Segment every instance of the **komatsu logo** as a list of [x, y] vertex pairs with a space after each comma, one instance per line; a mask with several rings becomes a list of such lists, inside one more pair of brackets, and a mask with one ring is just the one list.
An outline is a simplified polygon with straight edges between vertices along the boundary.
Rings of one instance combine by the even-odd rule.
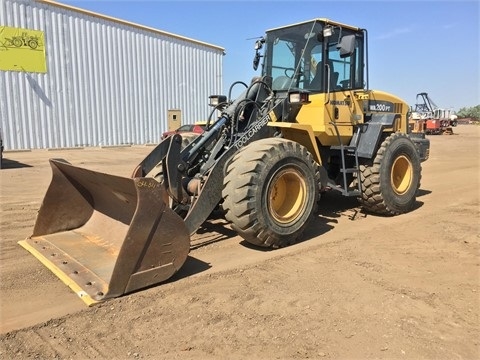
[[240, 139], [235, 142], [234, 146], [235, 146], [237, 150], [239, 150], [260, 130], [270, 121], [270, 115], [268, 115], [263, 118], [257, 122], [253, 124], [254, 125], [250, 128], [248, 130]]

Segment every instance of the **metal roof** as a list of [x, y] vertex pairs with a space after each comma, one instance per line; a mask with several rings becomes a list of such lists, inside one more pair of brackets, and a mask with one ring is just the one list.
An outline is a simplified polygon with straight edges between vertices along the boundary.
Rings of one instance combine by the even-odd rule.
[[219, 46], [197, 40], [186, 37], [154, 28], [131, 22], [113, 17], [98, 13], [76, 7], [62, 3], [50, 0], [35, 0], [39, 3], [43, 3], [51, 5], [60, 7], [68, 10], [75, 11], [79, 12], [102, 19], [116, 22], [121, 24], [130, 26], [135, 27], [139, 29], [153, 32], [162, 35], [173, 37], [182, 40], [210, 47], [225, 52], [224, 48]]

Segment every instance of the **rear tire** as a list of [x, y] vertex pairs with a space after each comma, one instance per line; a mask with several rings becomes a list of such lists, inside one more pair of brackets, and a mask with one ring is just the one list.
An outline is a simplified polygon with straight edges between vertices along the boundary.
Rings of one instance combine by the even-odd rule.
[[231, 222], [232, 229], [248, 242], [263, 247], [279, 248], [295, 243], [300, 237], [316, 210], [319, 195], [318, 186], [319, 179], [317, 165], [306, 148], [295, 142], [279, 138], [268, 138], [253, 142], [240, 150], [233, 158], [227, 168], [223, 192], [225, 216], [227, 220]]
[[359, 199], [364, 209], [370, 212], [382, 215], [395, 215], [408, 212], [413, 208], [416, 200], [416, 194], [420, 184], [421, 174], [421, 166], [419, 156], [413, 143], [406, 134], [400, 133], [394, 133], [384, 140], [378, 151], [372, 165], [360, 165], [361, 175], [362, 195]]

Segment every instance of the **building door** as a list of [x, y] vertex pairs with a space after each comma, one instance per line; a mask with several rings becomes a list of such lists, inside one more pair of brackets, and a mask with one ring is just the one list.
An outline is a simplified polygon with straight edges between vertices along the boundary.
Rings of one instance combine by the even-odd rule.
[[177, 129], [178, 128], [182, 125], [181, 116], [181, 110], [177, 109], [169, 109], [168, 112], [168, 127], [167, 131], [172, 131]]

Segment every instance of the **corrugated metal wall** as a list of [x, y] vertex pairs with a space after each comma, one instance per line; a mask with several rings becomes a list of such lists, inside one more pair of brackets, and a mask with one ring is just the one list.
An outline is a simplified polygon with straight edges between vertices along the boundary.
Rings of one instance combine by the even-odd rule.
[[207, 119], [208, 113], [208, 95], [222, 93], [222, 70], [223, 48], [162, 32], [75, 10], [71, 8], [38, 1], [12, 0], [0, 0], [0, 26], [18, 27], [44, 31], [47, 63], [47, 74], [10, 71], [0, 71], [0, 114], [5, 150], [157, 143], [163, 131], [167, 131], [167, 109], [178, 109], [182, 111], [183, 124]]

